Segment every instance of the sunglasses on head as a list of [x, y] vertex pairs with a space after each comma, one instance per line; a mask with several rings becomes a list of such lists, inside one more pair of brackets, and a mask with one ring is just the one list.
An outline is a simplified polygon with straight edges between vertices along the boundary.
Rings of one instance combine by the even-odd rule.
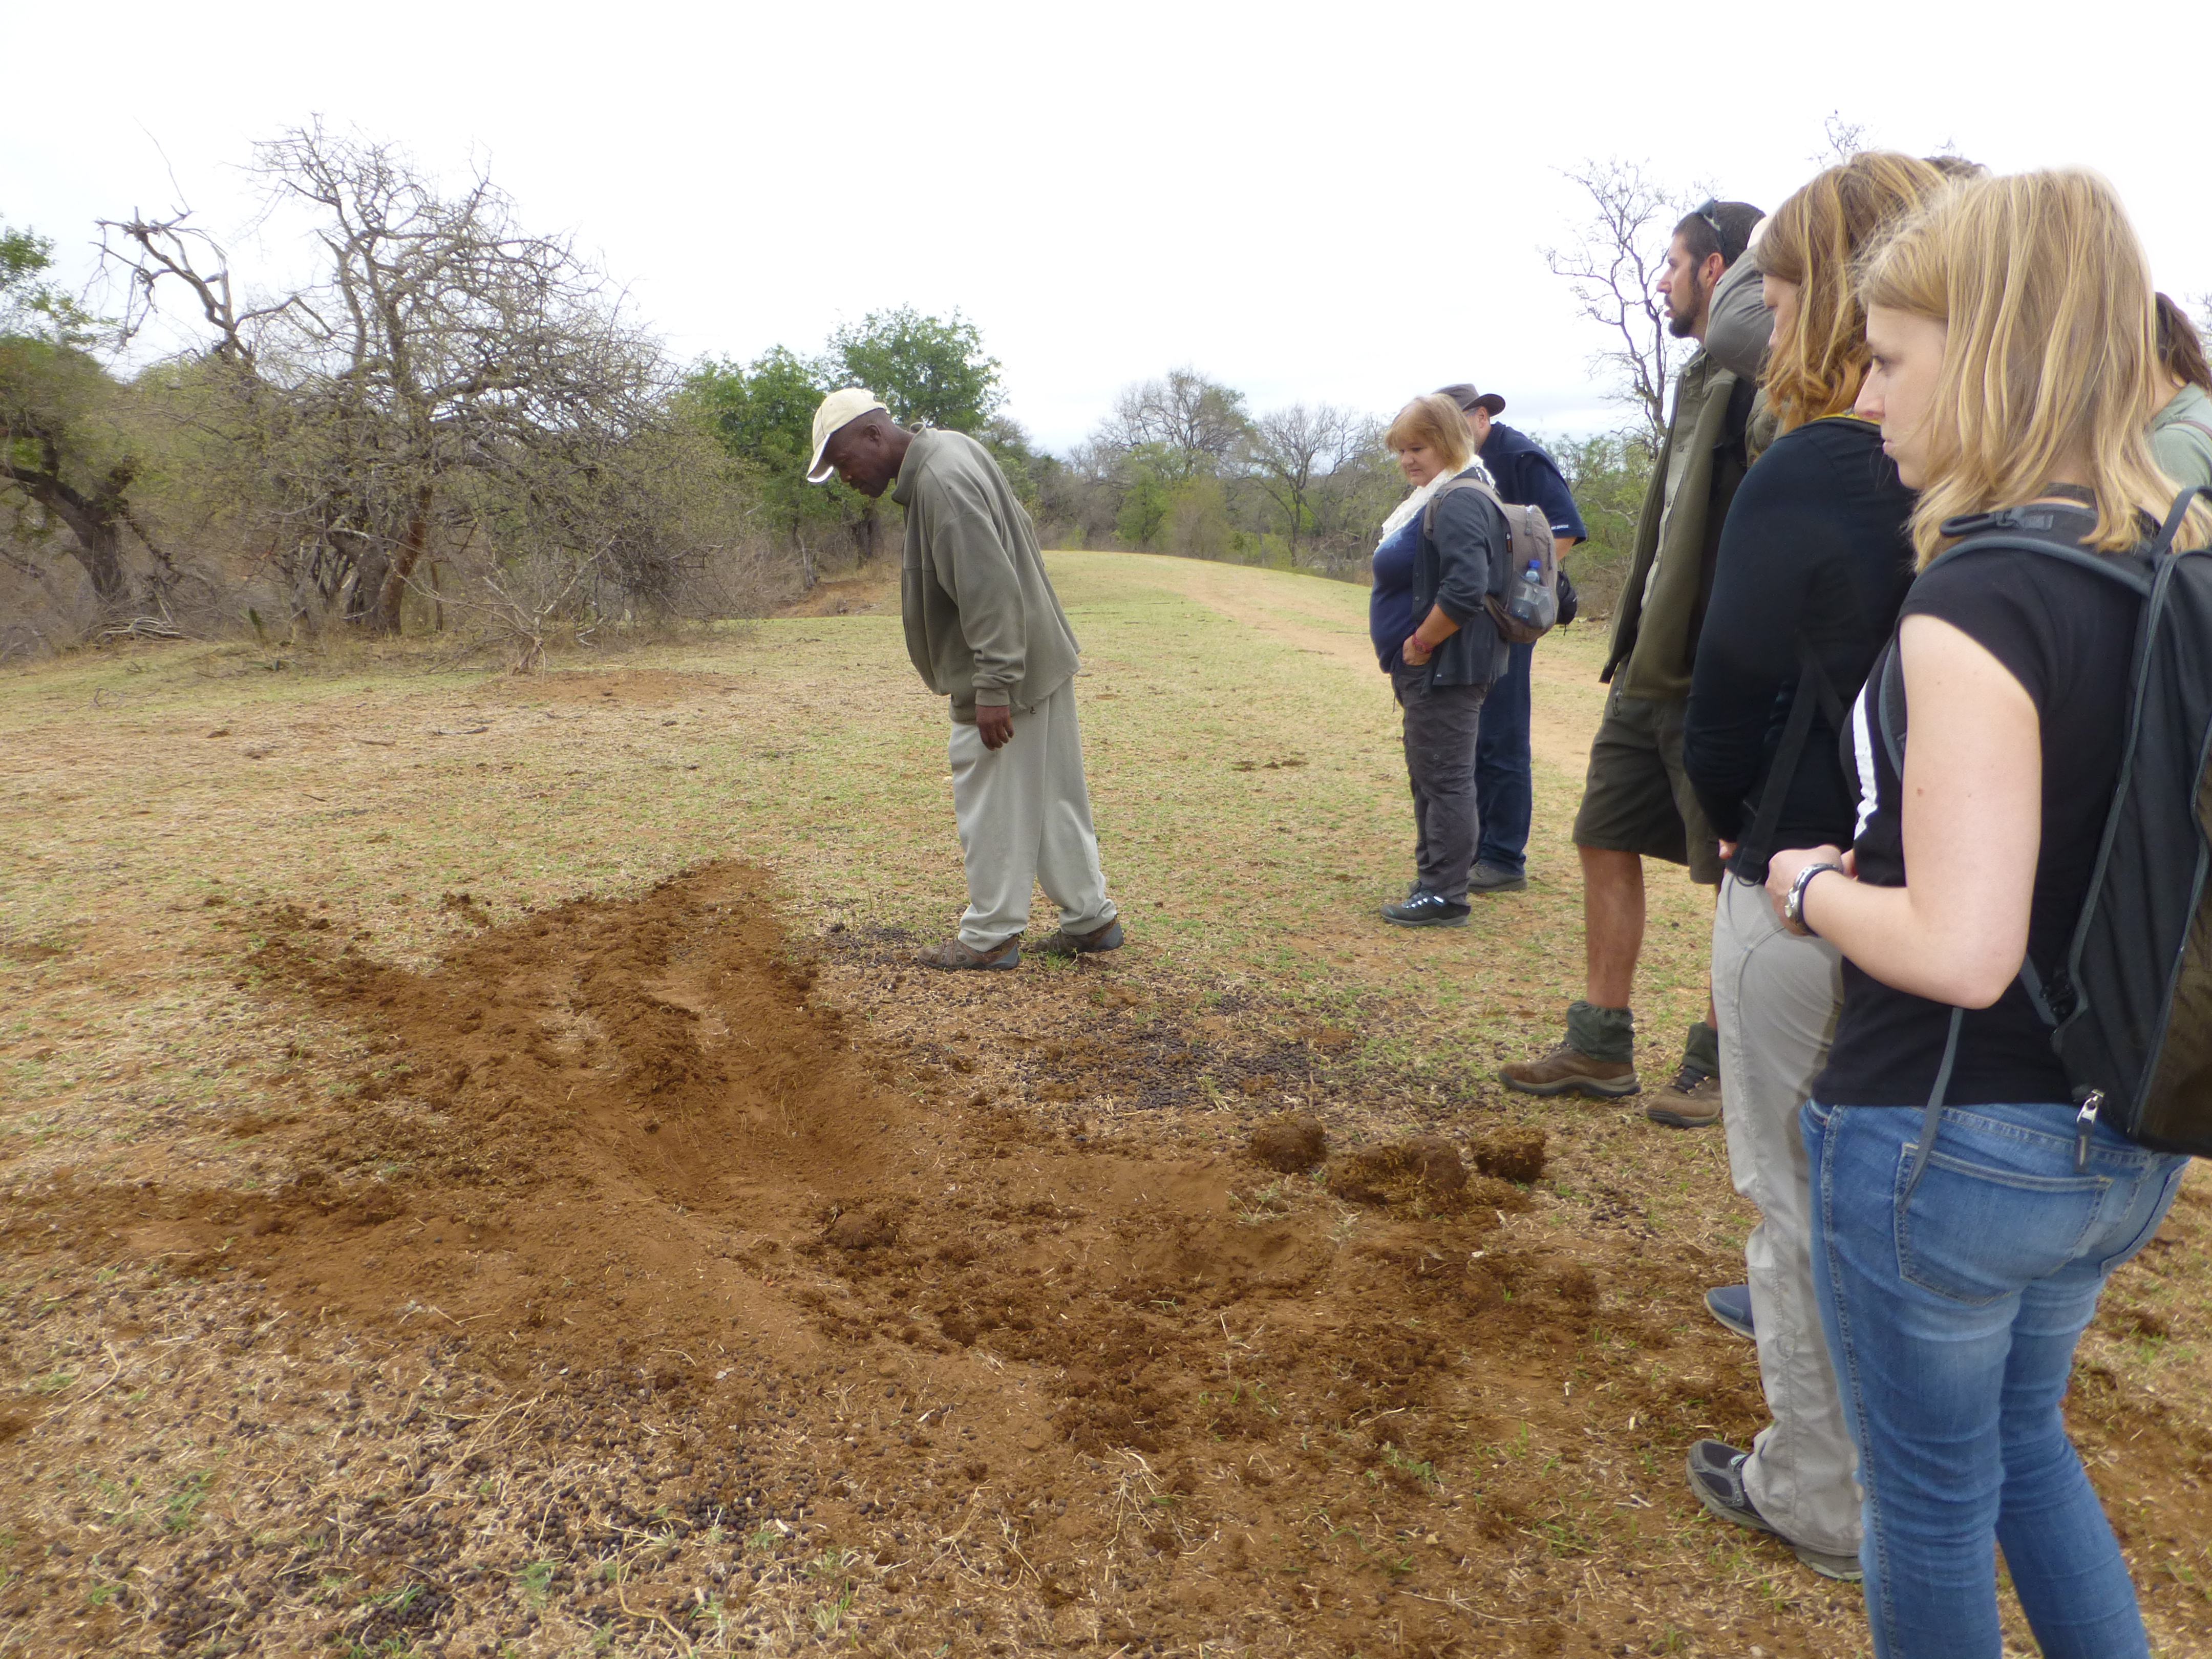
[[1732, 259], [1735, 256], [1729, 253], [1730, 237], [1723, 228], [1715, 212], [1720, 204], [1715, 198], [1708, 198], [1705, 203], [1692, 210], [1692, 215], [1705, 222], [1712, 231], [1720, 251]]

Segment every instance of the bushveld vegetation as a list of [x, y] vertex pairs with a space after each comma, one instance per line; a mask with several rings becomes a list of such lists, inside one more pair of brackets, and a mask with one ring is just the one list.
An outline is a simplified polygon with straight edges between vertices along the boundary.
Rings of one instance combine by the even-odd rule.
[[[533, 665], [551, 638], [595, 640], [669, 617], [752, 615], [881, 551], [899, 508], [803, 481], [812, 408], [835, 386], [868, 385], [899, 417], [975, 433], [999, 456], [1049, 545], [1145, 550], [1361, 578], [1375, 526], [1402, 489], [1374, 413], [1303, 401], [1267, 409], [1192, 366], [1129, 384], [1094, 432], [1064, 457], [1044, 453], [1003, 410], [999, 368], [974, 321], [894, 307], [842, 326], [814, 353], [778, 345], [750, 362], [679, 362], [568, 236], [538, 233], [488, 176], [441, 180], [394, 146], [312, 125], [256, 147], [252, 166], [265, 192], [261, 241], [302, 253], [289, 279], [249, 267], [188, 214], [100, 220], [106, 316], [53, 282], [52, 228], [0, 228], [0, 660], [32, 659], [124, 633], [136, 637], [437, 634]], [[1651, 453], [1645, 417], [1619, 434], [1550, 439], [1594, 532], [1577, 570], [1601, 610], [1627, 546]], [[1662, 215], [1646, 188], [1626, 215], [1600, 216], [1602, 235], [1649, 241]], [[156, 318], [182, 349], [149, 356]], [[1653, 365], [1623, 383], [1648, 394]]]

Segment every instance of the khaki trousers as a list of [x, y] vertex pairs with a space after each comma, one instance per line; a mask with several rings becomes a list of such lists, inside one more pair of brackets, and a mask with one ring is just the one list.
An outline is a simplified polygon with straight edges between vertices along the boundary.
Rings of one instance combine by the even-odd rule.
[[1813, 1275], [1813, 1208], [1798, 1114], [1826, 1058], [1842, 1000], [1840, 955], [1825, 940], [1794, 937], [1783, 928], [1764, 890], [1729, 874], [1723, 879], [1713, 930], [1711, 988], [1717, 1014], [1724, 1122], [1733, 1185], [1762, 1212], [1745, 1249], [1762, 1385], [1773, 1422], [1758, 1434], [1742, 1474], [1759, 1513], [1792, 1541], [1823, 1552], [1856, 1556], [1861, 1540], [1861, 1502], [1854, 1475], [1856, 1460], [1820, 1321]]
[[1062, 928], [1085, 933], [1103, 926], [1117, 915], [1106, 892], [1090, 809], [1072, 681], [1030, 710], [1014, 714], [1012, 738], [995, 752], [985, 748], [975, 726], [954, 723], [948, 748], [955, 811], [969, 894], [958, 938], [971, 949], [989, 953], [1027, 928], [1033, 889], [1039, 884], [1059, 908]]

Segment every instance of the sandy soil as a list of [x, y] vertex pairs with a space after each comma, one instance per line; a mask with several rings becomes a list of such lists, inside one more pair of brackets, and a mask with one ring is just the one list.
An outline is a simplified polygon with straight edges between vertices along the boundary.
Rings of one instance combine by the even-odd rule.
[[[0, 1120], [0, 1653], [547, 1654], [1858, 1655], [1866, 1646], [1856, 1591], [1814, 1578], [1773, 1544], [1702, 1516], [1680, 1476], [1692, 1440], [1749, 1435], [1764, 1419], [1750, 1349], [1706, 1320], [1697, 1298], [1737, 1269], [1709, 1146], [1656, 1134], [1617, 1108], [1513, 1101], [1486, 1079], [1506, 1039], [1455, 1033], [1413, 1064], [1365, 1024], [1432, 1030], [1397, 991], [1322, 1006], [1290, 979], [1153, 946], [978, 981], [913, 968], [914, 932], [855, 904], [794, 899], [806, 845], [780, 842], [779, 866], [725, 855], [632, 880], [479, 878], [541, 785], [501, 794], [498, 770], [555, 743], [570, 770], [635, 763], [638, 781], [607, 811], [640, 827], [686, 774], [666, 726], [734, 703], [763, 769], [791, 743], [755, 695], [776, 670], [739, 650], [713, 668], [676, 660], [410, 690], [396, 715], [349, 684], [276, 707], [221, 684], [181, 684], [174, 744], [78, 727], [75, 681], [21, 679], [2, 715], [20, 766], [9, 820], [30, 873], [82, 908], [0, 933], [8, 1117]], [[2073, 1425], [2132, 1559], [2163, 1654], [2209, 1652], [2212, 1445], [2200, 1369], [2211, 1195], [2200, 1180], [2108, 1297], [2075, 1387]], [[1159, 560], [1140, 574], [1369, 690], [1338, 594]], [[365, 842], [429, 823], [447, 840], [365, 890], [319, 879], [309, 827], [337, 821]], [[216, 744], [315, 751], [314, 806], [194, 787]], [[149, 810], [236, 854], [221, 872], [162, 884], [122, 858]], [[1539, 690], [1560, 769], [1595, 706], [1582, 683]], [[1466, 966], [1510, 1012], [1516, 973], [1480, 950]], [[428, 757], [399, 783], [380, 743]]]

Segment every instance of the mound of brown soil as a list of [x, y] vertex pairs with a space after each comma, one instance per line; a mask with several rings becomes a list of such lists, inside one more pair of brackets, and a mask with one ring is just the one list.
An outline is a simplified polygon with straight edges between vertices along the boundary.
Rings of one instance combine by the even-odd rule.
[[[174, 1195], [135, 1189], [116, 1206], [68, 1203], [179, 1273], [216, 1267], [259, 1277], [300, 1322], [392, 1340], [440, 1334], [424, 1364], [477, 1367], [528, 1403], [530, 1443], [490, 1462], [464, 1438], [504, 1407], [471, 1406], [454, 1418], [451, 1472], [420, 1452], [397, 1510], [374, 1493], [339, 1503], [316, 1571], [356, 1574], [358, 1644], [401, 1636], [453, 1650], [576, 1651], [611, 1625], [635, 1643], [713, 1601], [732, 1630], [784, 1651], [784, 1613], [841, 1583], [903, 1645], [897, 1651], [1191, 1650], [1439, 1655], [1496, 1650], [1471, 1633], [1468, 1609], [1507, 1622], [1528, 1652], [1609, 1652], [1648, 1639], [1629, 1601], [1571, 1604], [1540, 1573], [1557, 1535], [1630, 1548], [1638, 1509], [1589, 1483], [1640, 1480], [1642, 1448], [1758, 1423], [1756, 1391], [1735, 1370], [1692, 1386], [1645, 1357], [1675, 1341], [1654, 1294], [1671, 1269], [1632, 1261], [1631, 1292], [1608, 1296], [1604, 1269], [1500, 1230], [1528, 1198], [1492, 1176], [1471, 1176], [1450, 1141], [1424, 1136], [1338, 1154], [1327, 1182], [1269, 1178], [1244, 1158], [1141, 1133], [1103, 1134], [1030, 1104], [1121, 1040], [1089, 1003], [1015, 1071], [977, 1059], [999, 1027], [977, 992], [931, 984], [940, 999], [927, 1046], [886, 1042], [855, 1010], [829, 1006], [757, 878], [716, 866], [627, 902], [581, 901], [469, 934], [421, 973], [374, 960], [294, 906], [263, 906], [256, 969], [307, 1028], [343, 1032], [363, 1056], [342, 1071], [299, 1043], [298, 1175], [276, 1191]], [[226, 1569], [249, 1630], [307, 1605], [266, 1565]], [[1279, 1170], [1305, 1168], [1327, 1149], [1319, 1123], [1281, 1121], [1255, 1138]], [[377, 1439], [420, 1433], [418, 1369], [375, 1395]], [[1187, 1032], [1145, 1025], [1133, 1075], [1184, 1077]], [[1478, 1168], [1540, 1168], [1541, 1135], [1478, 1152]], [[151, 1616], [187, 1639], [208, 1609], [182, 1593]], [[333, 1639], [326, 1626], [268, 1627], [272, 1650]], [[586, 1577], [603, 1547], [641, 1576]], [[1028, 1095], [988, 1102], [987, 1081], [1018, 1074]], [[622, 1481], [574, 1458], [635, 1458]], [[1703, 1286], [1694, 1264], [1674, 1272], [1684, 1305]], [[434, 1580], [444, 1599], [390, 1600]]]
[[1504, 1182], [1525, 1185], [1540, 1179], [1545, 1168], [1547, 1139], [1545, 1132], [1540, 1128], [1520, 1127], [1504, 1128], [1476, 1138], [1470, 1147], [1474, 1163], [1481, 1174]]
[[1376, 1206], [1401, 1205], [1437, 1214], [1451, 1214], [1467, 1209], [1473, 1200], [1494, 1206], [1498, 1200], [1489, 1182], [1472, 1187], [1457, 1148], [1441, 1136], [1419, 1136], [1390, 1146], [1358, 1150], [1331, 1160], [1327, 1183], [1330, 1194], [1346, 1202]]
[[1322, 1163], [1328, 1153], [1327, 1133], [1318, 1120], [1304, 1114], [1290, 1114], [1262, 1126], [1250, 1139], [1249, 1152], [1255, 1159], [1270, 1168], [1284, 1173], [1301, 1173]]

